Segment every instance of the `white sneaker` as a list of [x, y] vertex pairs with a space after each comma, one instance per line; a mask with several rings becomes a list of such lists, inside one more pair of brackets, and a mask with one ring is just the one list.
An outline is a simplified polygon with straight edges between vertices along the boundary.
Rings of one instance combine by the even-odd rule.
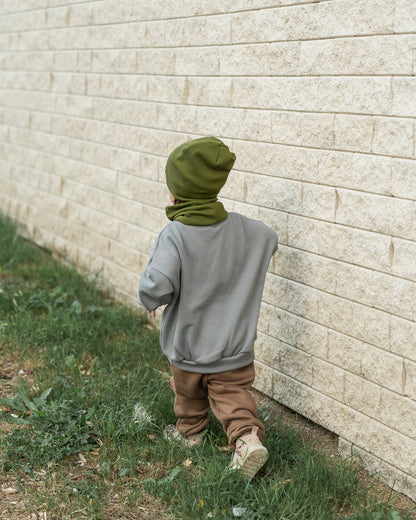
[[236, 440], [236, 447], [230, 467], [231, 470], [235, 470], [239, 469], [243, 470], [244, 478], [247, 480], [251, 480], [266, 462], [268, 457], [268, 452], [258, 437], [258, 427], [253, 427], [251, 433], [244, 435]]
[[180, 431], [177, 429], [176, 425], [171, 424], [166, 427], [164, 431], [164, 438], [172, 442], [180, 442], [186, 446], [186, 447], [190, 447], [197, 446], [201, 445], [203, 437], [206, 431], [205, 429], [201, 432], [193, 435], [182, 435]]

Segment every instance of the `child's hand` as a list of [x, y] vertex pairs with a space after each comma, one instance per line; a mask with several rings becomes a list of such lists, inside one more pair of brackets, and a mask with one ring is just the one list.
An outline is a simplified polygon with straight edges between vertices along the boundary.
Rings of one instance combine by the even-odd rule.
[[150, 315], [154, 318], [156, 316], [156, 312], [155, 310], [151, 310], [149, 311], [148, 311]]

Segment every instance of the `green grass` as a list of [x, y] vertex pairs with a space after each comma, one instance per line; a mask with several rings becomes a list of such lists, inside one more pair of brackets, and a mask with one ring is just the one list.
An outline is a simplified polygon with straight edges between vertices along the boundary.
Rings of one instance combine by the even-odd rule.
[[[265, 421], [270, 460], [258, 476], [248, 485], [239, 474], [226, 471], [232, 454], [224, 449], [228, 441], [214, 417], [203, 445], [197, 449], [187, 449], [164, 441], [162, 432], [166, 425], [175, 421], [173, 410], [173, 395], [167, 384], [168, 363], [160, 351], [157, 333], [147, 326], [145, 315], [113, 300], [98, 289], [94, 281], [71, 268], [55, 262], [50, 254], [19, 238], [12, 222], [0, 217], [0, 342], [3, 357], [13, 358], [26, 368], [26, 373], [15, 385], [12, 393], [0, 401], [2, 409], [0, 420], [9, 424], [0, 442], [0, 460], [3, 478], [13, 477], [29, 509], [42, 507], [58, 518], [87, 518], [91, 520], [121, 518], [123, 513], [139, 514], [144, 509], [153, 513], [152, 518], [170, 517], [180, 519], [234, 518], [233, 507], [245, 509], [242, 519], [334, 520], [344, 518], [359, 520], [407, 520], [413, 517], [411, 512], [397, 512], [387, 499], [382, 502], [371, 498], [371, 492], [360, 484], [358, 464], [326, 457], [314, 445], [305, 442], [293, 427], [283, 424], [265, 409], [260, 411]], [[145, 408], [151, 420], [144, 420], [134, 411], [137, 404]]]

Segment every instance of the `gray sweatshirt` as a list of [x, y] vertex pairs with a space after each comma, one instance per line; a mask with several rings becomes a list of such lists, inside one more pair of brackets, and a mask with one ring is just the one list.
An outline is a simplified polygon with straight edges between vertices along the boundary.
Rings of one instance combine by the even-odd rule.
[[248, 218], [237, 213], [229, 213], [226, 220], [209, 226], [190, 226], [174, 220], [162, 230], [151, 249], [149, 262], [140, 279], [138, 301], [149, 311], [166, 304], [163, 314], [160, 336], [162, 350], [172, 364], [182, 370], [200, 373], [211, 373], [222, 372], [246, 366], [254, 360], [254, 344], [264, 282], [270, 259], [277, 249], [278, 235], [262, 222]]

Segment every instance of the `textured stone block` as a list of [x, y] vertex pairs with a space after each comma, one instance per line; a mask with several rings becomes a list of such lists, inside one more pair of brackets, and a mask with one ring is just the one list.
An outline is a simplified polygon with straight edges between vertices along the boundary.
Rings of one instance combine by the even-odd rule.
[[121, 197], [135, 200], [136, 201], [157, 207], [164, 208], [168, 202], [168, 198], [166, 185], [158, 182], [151, 181], [135, 176], [119, 174], [118, 183], [118, 193]]
[[392, 177], [391, 186], [391, 191], [392, 195], [409, 199], [409, 198], [414, 200], [414, 195], [416, 192], [416, 162], [412, 160], [402, 160], [393, 158], [391, 165], [391, 173]]
[[315, 374], [314, 370], [315, 362], [313, 357], [309, 354], [288, 344], [281, 342], [278, 348], [276, 361], [272, 366], [274, 369], [288, 376], [309, 386], [313, 386], [313, 379]]
[[258, 361], [255, 361], [255, 380], [253, 386], [260, 391], [270, 396], [273, 391], [273, 372], [272, 368]]
[[263, 333], [258, 332], [257, 338], [255, 344], [255, 356], [257, 360], [270, 367], [273, 367], [277, 361], [279, 353], [280, 345], [280, 340], [271, 337]]
[[361, 377], [345, 372], [344, 385], [345, 390], [343, 396], [343, 401], [345, 405], [366, 415], [373, 418], [378, 418], [380, 415], [380, 411], [382, 406], [381, 401], [381, 387]]
[[404, 395], [409, 398], [416, 402], [416, 363], [406, 360], [404, 364], [404, 371], [405, 375], [404, 386]]
[[337, 189], [337, 197], [336, 222], [346, 225], [399, 237], [411, 239], [414, 233], [414, 224], [413, 219], [414, 203], [409, 201], [404, 200], [391, 197], [386, 197]]
[[288, 244], [294, 247], [342, 261], [348, 262], [365, 267], [377, 269], [389, 273], [391, 266], [391, 257], [390, 253], [391, 241], [390, 237], [353, 228], [331, 224], [326, 222], [313, 220], [295, 215], [288, 215]]
[[416, 241], [410, 241], [402, 240], [398, 238], [394, 238], [392, 241], [391, 250], [391, 272], [396, 275], [401, 276], [410, 280], [416, 281], [416, 266], [414, 260], [416, 256]]
[[416, 439], [416, 423], [414, 419], [416, 416], [416, 401], [382, 389], [381, 394], [381, 405], [379, 410], [378, 417], [382, 422], [398, 431], [404, 432], [413, 439]]
[[391, 351], [414, 361], [416, 361], [416, 321], [407, 320], [392, 316], [391, 319]]
[[320, 293], [317, 297], [318, 305], [318, 322], [323, 325], [354, 337], [361, 340], [380, 347], [384, 349], [388, 349], [390, 344], [390, 327], [389, 315], [380, 311], [324, 293]]
[[242, 184], [244, 184], [246, 193], [245, 198], [246, 201], [253, 204], [262, 199], [262, 205], [281, 211], [299, 213], [301, 209], [301, 193], [302, 187], [300, 183], [275, 177], [263, 176], [249, 174], [244, 177]]
[[398, 0], [395, 2], [394, 23], [394, 28], [395, 32], [408, 32], [414, 31], [416, 24], [416, 13], [414, 7], [414, 0]]
[[372, 141], [372, 152], [378, 154], [397, 156], [410, 157], [414, 157], [414, 121], [410, 119], [386, 118], [375, 118], [374, 123], [374, 133]]
[[263, 303], [262, 312], [260, 316], [259, 329], [271, 336], [276, 338], [294, 347], [312, 355], [325, 358], [327, 350], [327, 329], [320, 325], [297, 315], [273, 306]]
[[392, 90], [393, 94], [392, 113], [397, 116], [410, 117], [416, 117], [416, 79], [413, 75], [409, 77], [398, 77], [392, 79]]
[[373, 35], [371, 36], [322, 40], [302, 41], [300, 49], [300, 69], [302, 74], [310, 74], [335, 75], [339, 74], [348, 75], [412, 74], [412, 55], [413, 41], [411, 35], [397, 35], [381, 36]]
[[272, 272], [286, 278], [326, 291], [333, 293], [337, 287], [338, 275], [338, 264], [330, 259], [282, 245], [278, 254], [274, 256]]
[[342, 368], [336, 366], [321, 359], [313, 357], [309, 362], [311, 366], [312, 379], [310, 385], [316, 390], [342, 403], [344, 399], [344, 381], [346, 377], [345, 372]]
[[273, 141], [280, 144], [289, 144], [301, 146], [309, 146], [317, 148], [332, 148], [334, 144], [334, 135], [333, 130], [334, 116], [330, 114], [272, 111], [270, 114], [271, 120]]
[[372, 143], [374, 122], [373, 118], [366, 116], [361, 116], [341, 115], [337, 114], [334, 118], [334, 148], [341, 150], [346, 150], [366, 152], [370, 152]]
[[330, 276], [335, 271], [336, 284], [335, 293], [340, 296], [405, 318], [412, 319], [414, 314], [414, 285], [411, 281], [387, 274], [372, 270], [344, 263], [336, 262], [333, 268], [330, 272]]
[[302, 384], [275, 372], [274, 377], [274, 398], [302, 414], [308, 408], [307, 415], [320, 424], [335, 432], [345, 431], [349, 433], [344, 436], [349, 442], [371, 452], [376, 457], [397, 468], [409, 474], [413, 474], [416, 461], [414, 454], [416, 446], [415, 441], [373, 420], [369, 420], [368, 416], [362, 414], [349, 408], [342, 404]]
[[318, 321], [318, 306], [317, 304], [319, 296], [317, 291], [307, 286], [290, 281], [278, 276], [268, 273], [266, 277], [266, 284], [263, 297], [265, 301], [280, 308], [297, 315], [314, 321]]

